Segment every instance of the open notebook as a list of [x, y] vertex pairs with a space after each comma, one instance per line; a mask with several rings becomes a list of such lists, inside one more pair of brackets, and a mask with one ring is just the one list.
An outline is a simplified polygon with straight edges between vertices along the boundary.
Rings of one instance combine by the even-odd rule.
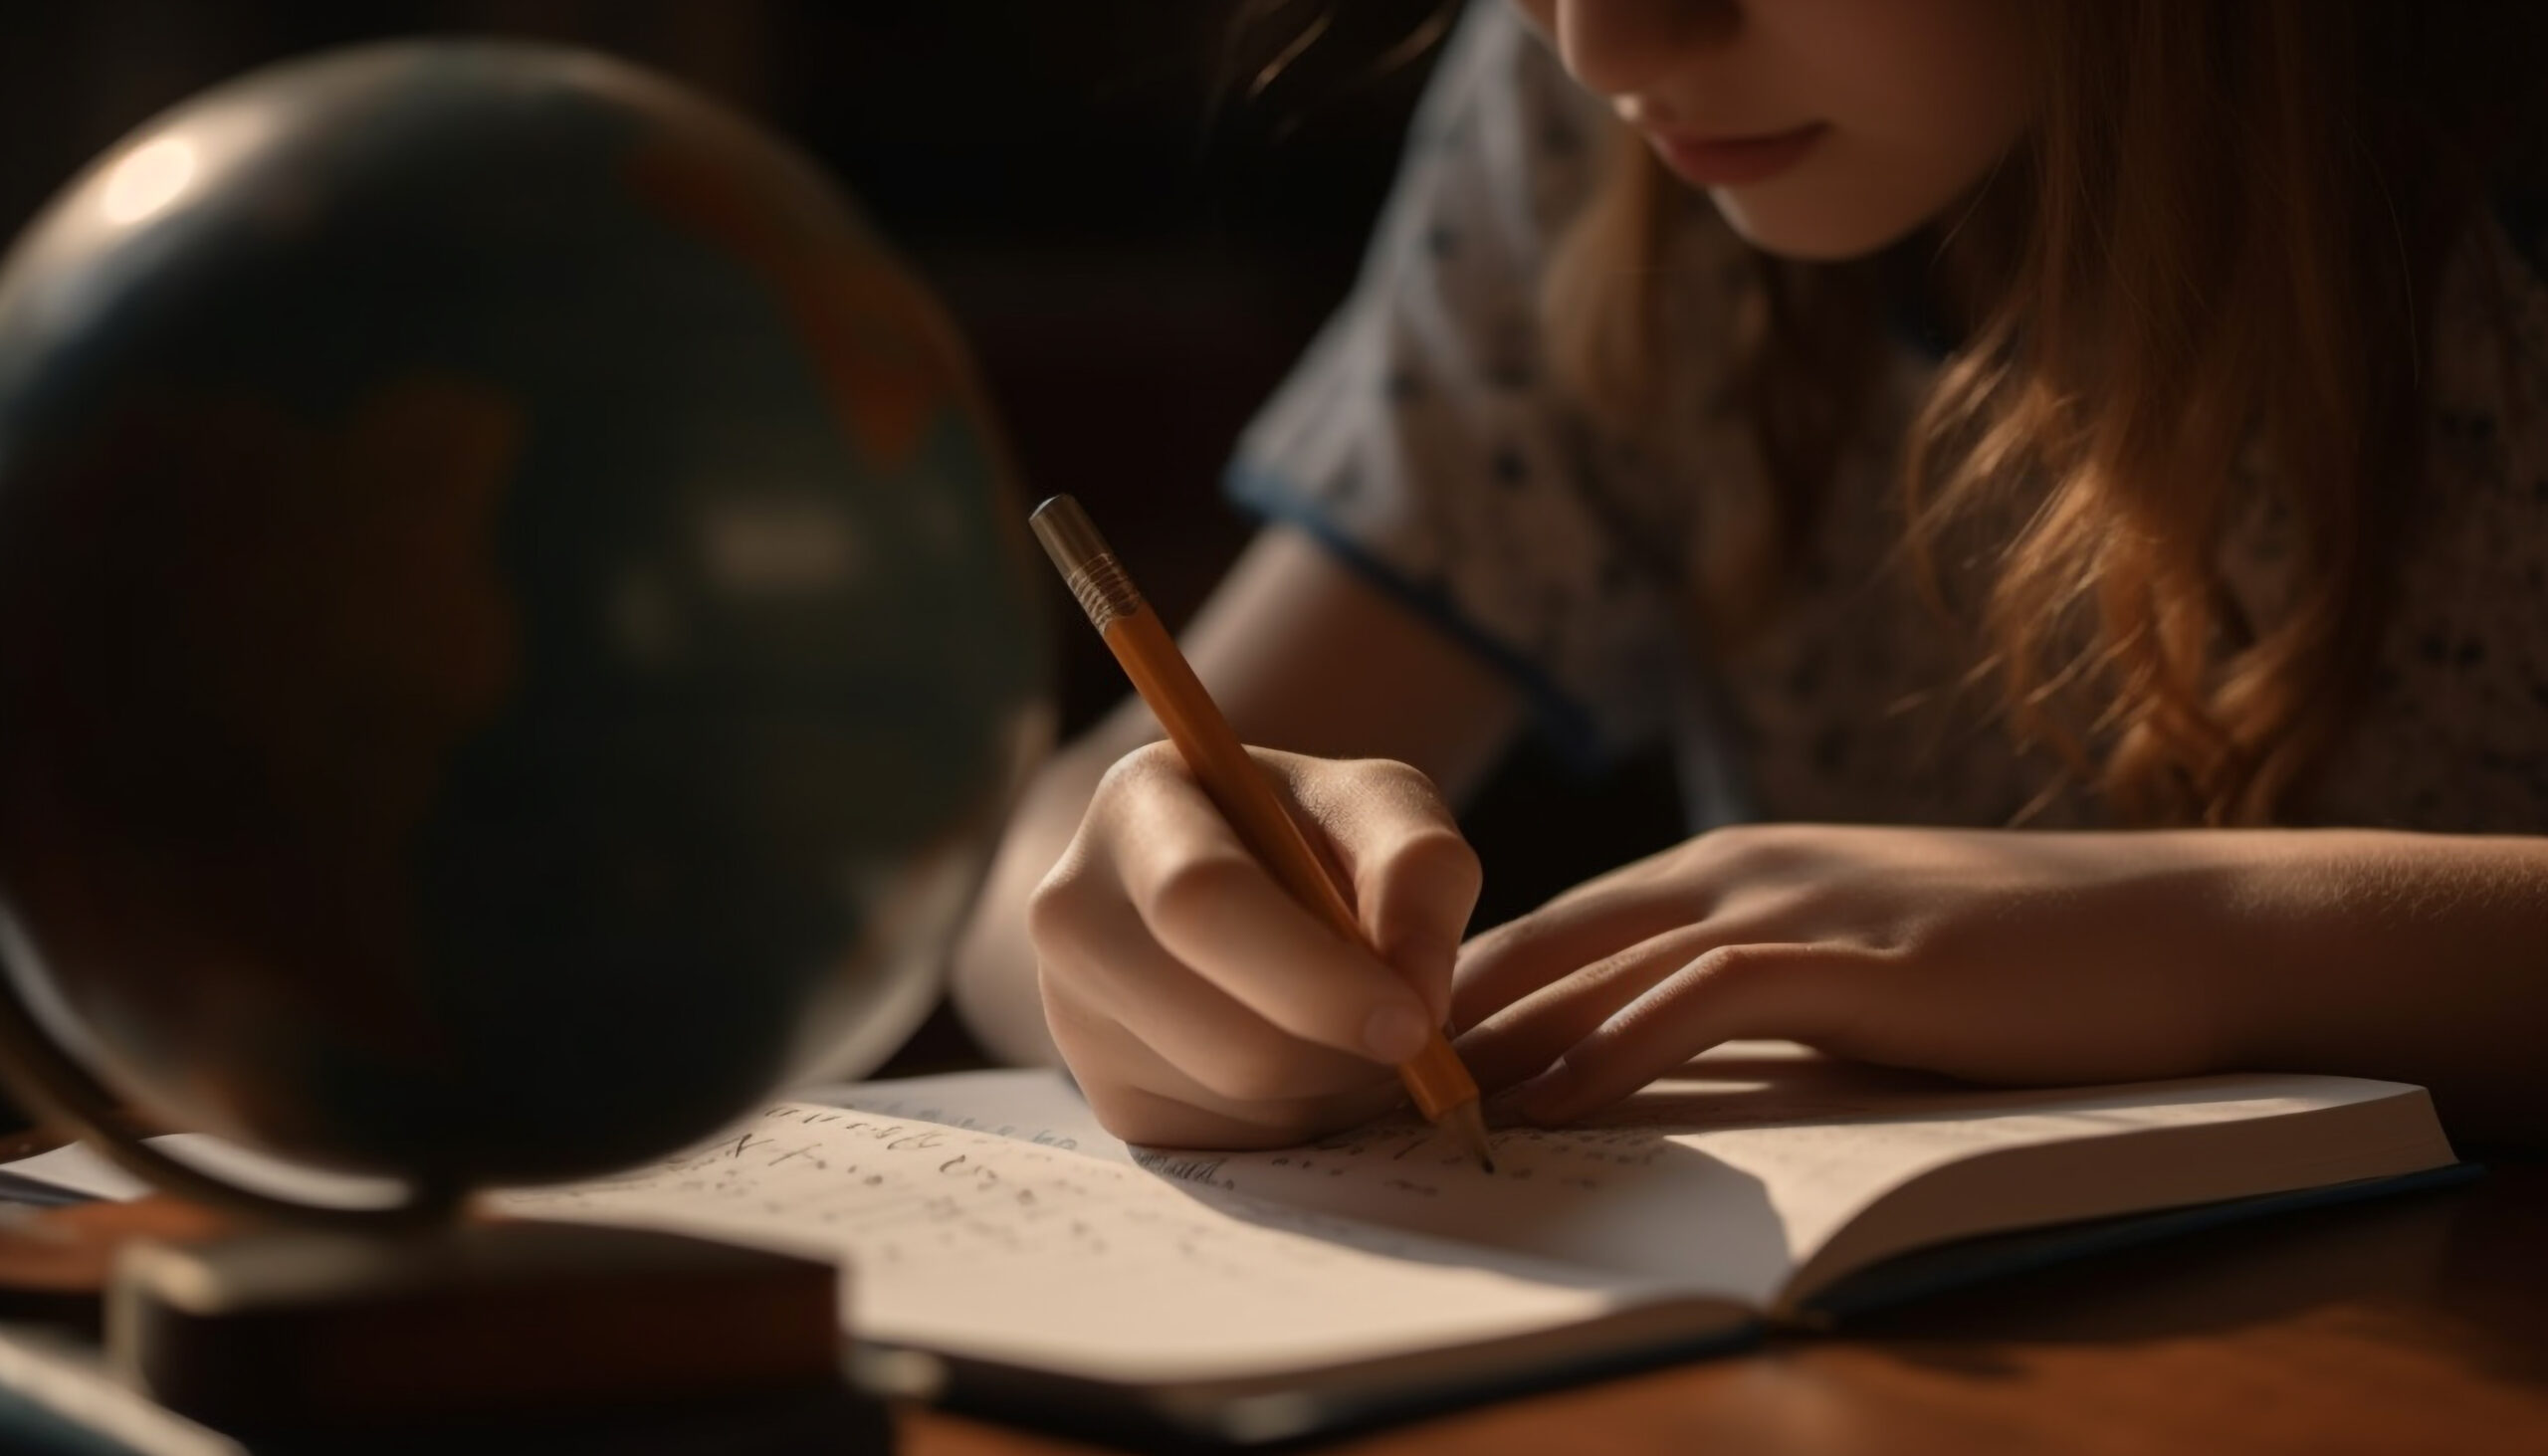
[[[2455, 1161], [2423, 1089], [2381, 1081], [2244, 1074], [2102, 1088], [2007, 1091], [1829, 1062], [1781, 1043], [1724, 1047], [1590, 1125], [1564, 1131], [1498, 1130], [1491, 1176], [1419, 1123], [1390, 1121], [1294, 1150], [1208, 1154], [1130, 1148], [1101, 1130], [1068, 1083], [1052, 1072], [988, 1072], [814, 1090], [763, 1112], [716, 1142], [613, 1179], [501, 1195], [515, 1215], [642, 1224], [847, 1259], [850, 1321], [876, 1367], [967, 1401], [1086, 1428], [1168, 1427], [1229, 1441], [1269, 1440], [1742, 1340], [1770, 1321], [1797, 1321], [1940, 1276], [1892, 1256], [2010, 1230], [2061, 1227], [2024, 1245], [2029, 1260], [2118, 1236], [2114, 1216], [2206, 1205], [2206, 1217], [2449, 1175]], [[1968, 1242], [1952, 1250], [1955, 1276], [1992, 1263]]]

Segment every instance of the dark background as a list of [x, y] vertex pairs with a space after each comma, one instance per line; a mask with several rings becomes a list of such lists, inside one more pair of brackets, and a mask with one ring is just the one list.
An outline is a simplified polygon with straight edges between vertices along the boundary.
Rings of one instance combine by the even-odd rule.
[[[244, 69], [311, 49], [400, 34], [467, 32], [537, 36], [599, 48], [669, 73], [756, 116], [812, 151], [856, 196], [940, 293], [968, 336], [1014, 442], [1030, 498], [1067, 491], [1089, 504], [1171, 626], [1188, 615], [1250, 530], [1218, 495], [1219, 467], [1235, 435], [1349, 285], [1446, 11], [1443, 0], [427, 0], [401, 4], [86, 0], [0, 7], [0, 230], [12, 232], [85, 161], [161, 107]], [[1677, 809], [1661, 762], [1646, 759], [1594, 782], [1569, 774], [1534, 744], [1501, 773], [1467, 817], [1488, 872], [1480, 926], [1516, 915], [1573, 880], [1671, 838]], [[1122, 679], [1092, 632], [1062, 634], [1065, 729], [1083, 724], [1122, 694]], [[942, 1016], [902, 1059], [915, 1069], [965, 1056], [961, 1035]], [[1077, 615], [1048, 582], [1064, 626]]]

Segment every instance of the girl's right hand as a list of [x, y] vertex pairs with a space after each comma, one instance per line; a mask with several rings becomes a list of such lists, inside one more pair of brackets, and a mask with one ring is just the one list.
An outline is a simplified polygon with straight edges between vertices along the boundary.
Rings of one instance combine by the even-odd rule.
[[1126, 755], [1106, 773], [1070, 846], [1034, 893], [1027, 913], [1048, 1028], [1093, 1108], [1109, 1130], [1137, 1144], [1225, 1147], [1282, 1145], [1380, 1115], [1403, 1096], [1392, 1065], [1412, 1055], [1449, 1011], [1452, 965], [1480, 887], [1480, 866], [1431, 781], [1410, 766], [1385, 760], [1337, 761], [1251, 748], [1311, 841], [1340, 873], [1376, 954], [1339, 936], [1284, 890], [1229, 828], [1171, 745], [1160, 741]]

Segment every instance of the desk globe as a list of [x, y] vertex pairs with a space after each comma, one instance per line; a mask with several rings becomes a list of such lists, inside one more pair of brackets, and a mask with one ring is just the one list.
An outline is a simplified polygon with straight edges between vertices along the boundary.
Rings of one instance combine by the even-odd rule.
[[951, 330], [870, 229], [806, 160], [744, 121], [659, 79], [588, 53], [485, 40], [358, 48], [256, 72], [150, 121], [69, 185], [19, 240], [0, 275], [0, 873], [13, 983], [51, 1043], [144, 1115], [294, 1158], [444, 1189], [594, 1174], [703, 1138], [790, 1079], [870, 1070], [917, 1025], [1014, 787], [1048, 733], [1047, 652], [1037, 579], [995, 440]]

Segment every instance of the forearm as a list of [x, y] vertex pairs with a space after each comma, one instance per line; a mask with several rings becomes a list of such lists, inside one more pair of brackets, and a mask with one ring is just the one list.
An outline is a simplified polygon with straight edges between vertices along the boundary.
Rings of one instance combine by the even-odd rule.
[[2548, 1141], [2548, 839], [2333, 830], [2266, 836], [2254, 846], [2280, 863], [2268, 873], [2242, 878], [2256, 889], [2238, 917], [2264, 930], [2251, 954], [2227, 961], [2230, 1018], [2236, 1055], [2247, 1065], [2385, 1077], [2427, 1085], [2455, 1137], [2533, 1143]]
[[1005, 1062], [1046, 1065], [1060, 1060], [1043, 1018], [1034, 950], [1027, 929], [1026, 910], [1030, 895], [1067, 848], [1105, 771], [1122, 755], [1159, 734], [1156, 726], [1136, 702], [1131, 704], [1050, 757], [1019, 800], [968, 919], [957, 939], [952, 963], [951, 996], [959, 1015], [981, 1046]]

